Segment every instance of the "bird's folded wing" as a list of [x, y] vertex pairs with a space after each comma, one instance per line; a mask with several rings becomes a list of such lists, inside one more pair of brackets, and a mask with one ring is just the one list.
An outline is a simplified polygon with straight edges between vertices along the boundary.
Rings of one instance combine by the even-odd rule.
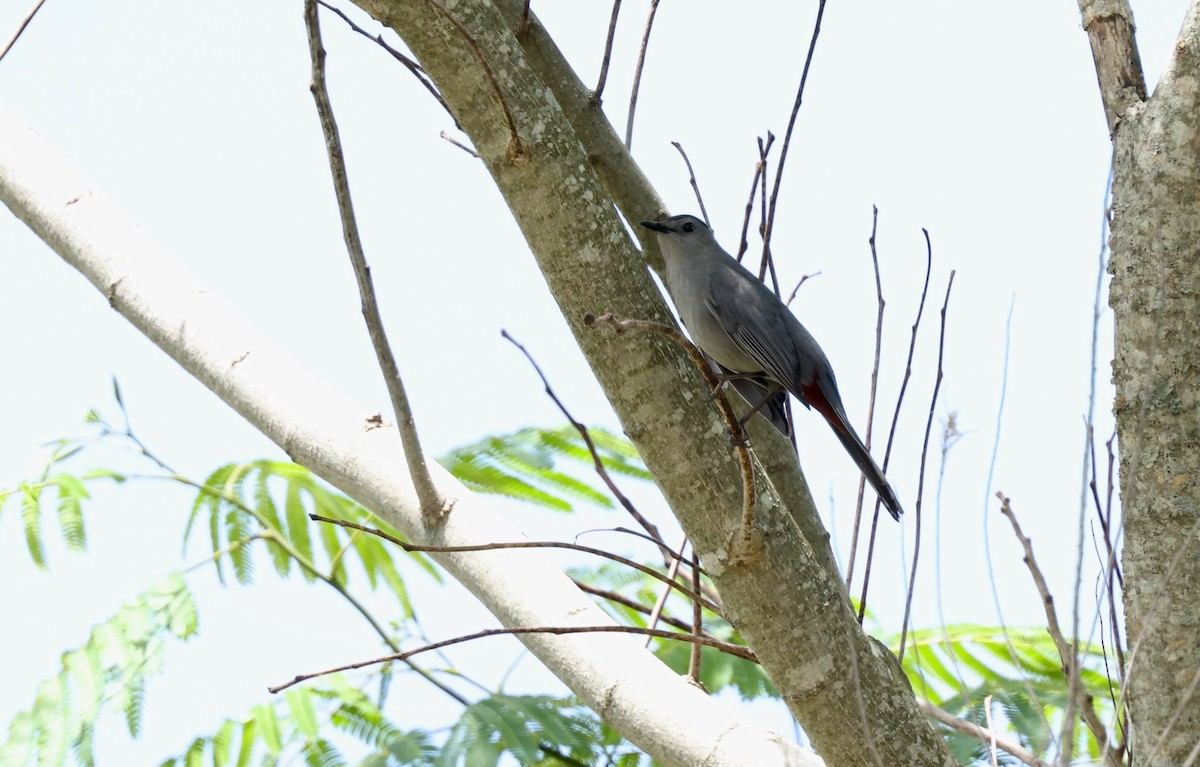
[[767, 375], [793, 393], [799, 391], [799, 383], [792, 365], [787, 363], [787, 351], [779, 345], [784, 338], [772, 338], [761, 329], [760, 324], [747, 314], [740, 301], [716, 302], [710, 297], [705, 300], [705, 306], [732, 341], [758, 364]]

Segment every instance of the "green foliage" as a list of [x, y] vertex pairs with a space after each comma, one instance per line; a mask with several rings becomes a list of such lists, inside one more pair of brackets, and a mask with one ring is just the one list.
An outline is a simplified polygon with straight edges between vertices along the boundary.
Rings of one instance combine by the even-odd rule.
[[[205, 529], [220, 582], [253, 583], [256, 549], [265, 548], [271, 567], [281, 578], [297, 571], [310, 582], [325, 581], [349, 597], [350, 563], [357, 560], [371, 589], [383, 584], [399, 598], [403, 620], [412, 620], [406, 587], [397, 568], [397, 547], [369, 534], [310, 519], [311, 514], [394, 531], [357, 503], [324, 485], [305, 469], [292, 463], [266, 460], [224, 464], [198, 483], [176, 474], [135, 437], [128, 424], [116, 429], [93, 410], [86, 419], [100, 428], [94, 440], [55, 442], [46, 461], [34, 477], [0, 496], [0, 501], [19, 499], [27, 546], [36, 566], [46, 567], [43, 518], [54, 509], [66, 546], [79, 550], [86, 547], [85, 513], [95, 481], [125, 482], [127, 475], [106, 469], [74, 474], [62, 466], [90, 445], [106, 440], [132, 444], [138, 459], [154, 464], [149, 476], [172, 480], [196, 490], [184, 531], [184, 545], [195, 531]], [[552, 752], [588, 763], [603, 752], [611, 763], [638, 765], [640, 756], [578, 703], [541, 696], [493, 695], [469, 705], [449, 732], [447, 747], [435, 748], [428, 732], [402, 730], [387, 720], [379, 707], [392, 676], [387, 666], [379, 671], [380, 700], [378, 704], [337, 676], [323, 680], [325, 687], [289, 689], [283, 696], [254, 707], [244, 718], [222, 722], [211, 735], [197, 737], [164, 765], [251, 765], [304, 762], [307, 766], [348, 764], [329, 734], [331, 728], [370, 747], [363, 765], [493, 764], [507, 755], [525, 764], [539, 764]], [[186, 638], [196, 632], [197, 613], [180, 575], [172, 575], [121, 609], [115, 618], [95, 628], [85, 647], [63, 654], [62, 672], [40, 685], [33, 707], [14, 718], [0, 753], [3, 766], [92, 764], [93, 735], [98, 715], [105, 707], [123, 713], [129, 733], [136, 738], [141, 725], [146, 677], [162, 668], [166, 637]], [[563, 510], [580, 500], [606, 507], [613, 505], [605, 489], [573, 477], [558, 467], [571, 464], [592, 471], [592, 457], [576, 430], [528, 429], [454, 451], [446, 461], [478, 490], [508, 495]], [[632, 447], [619, 437], [597, 429], [590, 434], [610, 473], [631, 477], [648, 477]], [[413, 555], [418, 565], [437, 576], [428, 558]]]
[[494, 767], [506, 753], [522, 764], [539, 764], [545, 752], [542, 745], [557, 753], [564, 753], [577, 760], [592, 762], [596, 743], [594, 717], [573, 703], [548, 696], [515, 696], [496, 694], [466, 707], [459, 721], [451, 728], [448, 738], [433, 763], [436, 767]]
[[[379, 684], [376, 701], [338, 676], [325, 677], [317, 687], [296, 687], [192, 740], [179, 755], [162, 763], [174, 767], [294, 764], [327, 767], [350, 764], [340, 749], [352, 742], [367, 746], [361, 767], [485, 767], [512, 762], [539, 767], [572, 762], [640, 767], [651, 762], [576, 701], [543, 696], [490, 695], [467, 705], [439, 747], [429, 732], [397, 728], [381, 711], [394, 673], [388, 664], [368, 677], [367, 685]], [[241, 585], [254, 581], [256, 549], [264, 549], [271, 568], [282, 578], [297, 570], [309, 582], [324, 581], [350, 599], [350, 563], [357, 561], [369, 588], [386, 587], [400, 602], [402, 622], [413, 620], [407, 588], [396, 563], [399, 548], [373, 535], [310, 519], [310, 513], [394, 532], [361, 505], [331, 489], [298, 464], [266, 460], [225, 464], [198, 483], [173, 474], [128, 431], [115, 431], [93, 411], [88, 419], [102, 427], [101, 438], [125, 438], [166, 477], [196, 490], [183, 538], [205, 528], [221, 583], [229, 571]], [[105, 707], [122, 713], [132, 736], [140, 730], [146, 678], [160, 669], [168, 637], [188, 638], [197, 628], [195, 607], [180, 575], [165, 578], [94, 630], [84, 647], [63, 654], [61, 672], [39, 685], [32, 708], [15, 716], [0, 750], [1, 767], [91, 765], [96, 718]], [[985, 699], [991, 695], [998, 727], [1008, 726], [1036, 754], [1049, 752], [1065, 714], [1067, 694], [1056, 649], [1044, 630], [962, 625], [910, 632], [903, 665], [917, 695], [953, 714], [983, 725]], [[568, 512], [580, 501], [610, 509], [614, 501], [593, 474], [593, 456], [574, 427], [526, 429], [453, 450], [441, 462], [474, 490], [505, 496]], [[107, 469], [74, 474], [62, 466], [90, 443], [62, 440], [52, 444], [44, 464], [31, 478], [0, 495], [0, 507], [17, 498], [27, 547], [34, 565], [45, 569], [44, 518], [53, 512], [68, 549], [86, 549], [85, 509], [95, 482], [124, 482], [127, 476]], [[575, 579], [621, 596], [626, 602], [599, 598], [602, 608], [626, 625], [647, 626], [647, 607], [658, 601], [664, 584], [629, 568], [606, 562], [569, 571]], [[776, 697], [776, 690], [759, 666], [708, 647], [701, 649], [701, 681], [711, 693], [731, 686], [744, 698]], [[609, 473], [618, 476], [648, 479], [633, 447], [618, 435], [595, 429], [589, 433]], [[1083, 679], [1106, 720], [1113, 715], [1101, 648], [1085, 644]], [[675, 671], [686, 674], [692, 648], [688, 642], [654, 639], [654, 652]], [[666, 600], [662, 627], [686, 631], [692, 616], [691, 602], [675, 593]], [[966, 763], [987, 755], [977, 740], [942, 729], [953, 754]], [[710, 635], [739, 645], [743, 640], [726, 621], [705, 611], [702, 628]], [[1100, 748], [1086, 727], [1077, 727], [1079, 752], [1097, 756]], [[418, 553], [409, 559], [437, 578], [432, 562]]]
[[40, 767], [54, 767], [67, 763], [68, 751], [73, 751], [76, 763], [91, 766], [95, 726], [103, 708], [122, 711], [130, 734], [136, 736], [140, 727], [146, 680], [160, 670], [169, 638], [186, 639], [194, 635], [198, 626], [196, 607], [181, 575], [177, 573], [156, 581], [147, 592], [126, 603], [112, 618], [94, 628], [84, 646], [63, 653], [60, 673], [40, 683], [33, 707], [16, 715], [10, 725], [7, 739], [0, 747], [0, 765], [19, 767], [35, 763]]
[[251, 765], [296, 763], [298, 756], [308, 767], [340, 767], [351, 764], [330, 740], [324, 728], [327, 723], [369, 748], [369, 753], [357, 764], [363, 767], [414, 767], [431, 765], [436, 754], [428, 734], [420, 730], [402, 731], [389, 721], [364, 692], [352, 686], [340, 675], [329, 675], [321, 686], [289, 688], [281, 699], [253, 707], [245, 717], [223, 721], [212, 735], [195, 738], [181, 755], [165, 760], [160, 767], [243, 767]]
[[[986, 726], [985, 698], [991, 696], [997, 713], [1033, 753], [1045, 755], [1055, 744], [1067, 708], [1068, 692], [1056, 646], [1044, 627], [999, 627], [962, 624], [914, 630], [909, 633], [902, 665], [917, 695], [958, 717]], [[1080, 643], [1082, 684], [1094, 698], [1103, 721], [1111, 721], [1110, 681], [1104, 670], [1103, 648], [1093, 643]], [[982, 759], [987, 753], [976, 740], [942, 728], [954, 756], [965, 762]], [[1081, 724], [1076, 729], [1078, 750], [1098, 758], [1101, 748], [1088, 728]], [[899, 649], [898, 635], [888, 642], [894, 651]]]
[[[185, 543], [199, 521], [206, 522], [218, 577], [225, 584], [224, 562], [228, 560], [238, 583], [250, 584], [254, 571], [253, 552], [247, 544], [258, 539], [264, 540], [273, 568], [282, 577], [288, 577], [294, 564], [307, 581], [326, 578], [342, 589], [350, 582], [345, 560], [352, 555], [358, 560], [372, 589], [383, 583], [395, 595], [406, 618], [412, 615], [407, 587], [396, 566], [394, 555], [402, 550], [371, 534], [309, 519], [309, 513], [377, 528], [395, 536], [396, 532], [368, 510], [346, 496], [327, 488], [315, 475], [295, 463], [265, 460], [222, 465], [197, 486], [198, 490], [185, 531]], [[412, 553], [406, 555], [437, 580], [441, 576], [424, 554]]]
[[[476, 443], [454, 449], [438, 461], [467, 486], [477, 492], [502, 495], [559, 511], [572, 511], [574, 501], [582, 501], [607, 509], [615, 505], [607, 489], [574, 477], [558, 467], [560, 461], [586, 468], [591, 476], [594, 460], [582, 437], [574, 427], [566, 425], [555, 429], [525, 428], [510, 434], [484, 438]], [[600, 458], [610, 474], [648, 480], [650, 476], [630, 442], [603, 429], [591, 428], [589, 434]]]
[[[710, 647], [702, 647], [700, 680], [707, 691], [715, 693], [731, 685], [744, 700], [779, 695], [760, 665]], [[644, 574], [610, 562], [591, 568], [573, 568], [568, 571], [572, 577], [586, 584], [615, 592], [642, 606], [652, 606], [658, 601], [665, 584]], [[687, 674], [690, 663], [691, 643], [684, 639], [672, 640], [654, 638], [651, 645], [656, 656], [679, 674]], [[600, 600], [599, 605], [619, 622], [636, 627], [648, 627], [647, 612], [613, 600]], [[727, 621], [705, 610], [702, 614], [704, 632], [718, 639], [742, 646], [746, 643]], [[675, 592], [666, 603], [665, 614], [680, 618], [690, 626], [692, 613], [691, 602]], [[661, 622], [655, 628], [668, 629], [674, 628]], [[711, 585], [705, 577], [704, 582]]]
[[12, 499], [19, 498], [25, 541], [32, 561], [39, 569], [48, 570], [42, 527], [44, 517], [52, 507], [56, 514], [60, 531], [67, 548], [74, 551], [84, 551], [88, 544], [82, 508], [83, 502], [91, 497], [87, 485], [103, 481], [121, 483], [126, 479], [122, 474], [108, 470], [97, 470], [79, 476], [55, 471], [58, 465], [77, 455], [87, 444], [79, 441], [62, 439], [47, 445], [45, 458], [32, 477], [20, 483], [16, 488], [0, 491], [0, 510]]
[[[745, 701], [763, 697], [778, 698], [778, 692], [760, 665], [745, 659], [725, 653], [715, 648], [704, 646], [701, 650], [701, 666], [700, 681], [706, 690], [715, 693], [731, 685]], [[655, 640], [654, 654], [680, 675], [688, 674], [691, 652], [691, 643], [684, 641]], [[716, 618], [705, 622], [705, 632], [715, 638], [738, 645], [745, 645], [739, 634], [725, 621]]]

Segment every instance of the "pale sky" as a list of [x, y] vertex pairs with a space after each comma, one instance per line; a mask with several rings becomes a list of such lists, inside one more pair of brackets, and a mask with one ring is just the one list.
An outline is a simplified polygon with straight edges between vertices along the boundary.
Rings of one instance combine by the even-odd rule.
[[[950, 455], [941, 509], [944, 607], [949, 621], [996, 623], [984, 561], [985, 506], [1005, 619], [1014, 624], [1041, 623], [1041, 609], [1009, 529], [985, 494], [1001, 389], [1006, 317], [1013, 306], [1007, 397], [991, 489], [1009, 494], [1064, 610], [1071, 602], [1092, 318], [1110, 148], [1087, 41], [1075, 3], [890, 2], [830, 3], [788, 161], [773, 245], [783, 285], [817, 270], [792, 307], [832, 359], [850, 417], [864, 426], [876, 307], [867, 241], [873, 204], [880, 206], [879, 248], [888, 312], [879, 412], [891, 418], [925, 261], [923, 226], [932, 237], [934, 268], [912, 380], [889, 475], [910, 513], [899, 528], [885, 518], [872, 605], [883, 625], [898, 629], [902, 606], [899, 550], [912, 544], [919, 449], [934, 371], [937, 313], [950, 269], [955, 269], [939, 417], [954, 410], [964, 437]], [[369, 413], [387, 409], [341, 240], [319, 127], [308, 90], [309, 64], [299, 2], [73, 3], [50, 0], [0, 67], [0, 100], [61, 151], [215, 293]], [[323, 12], [330, 82], [368, 258], [425, 445], [434, 455], [485, 435], [562, 421], [522, 356], [499, 336], [504, 327], [531, 350], [577, 419], [620, 429], [545, 287], [517, 227], [480, 163], [437, 136], [454, 123], [401, 66]], [[0, 336], [6, 361], [0, 408], [0, 488], [20, 481], [45, 440], [83, 433], [82, 416], [92, 406], [115, 416], [109, 378], [118, 376], [141, 438], [182, 472], [199, 479], [223, 462], [283, 455], [116, 315], [97, 292], [6, 212], [0, 216]], [[635, 157], [674, 213], [697, 211], [674, 140], [691, 156], [719, 240], [735, 251], [757, 151], [754, 138], [769, 129], [782, 138], [811, 29], [811, 3], [729, 3], [663, 1], [651, 41], [633, 143]], [[99, 763], [146, 764], [183, 751], [190, 738], [268, 698], [264, 688], [302, 672], [379, 654], [374, 637], [343, 605], [296, 583], [278, 584], [263, 557], [254, 589], [215, 589], [210, 567], [189, 577], [200, 604], [201, 636], [171, 649], [165, 673], [148, 688], [145, 736], [131, 743], [115, 717], [102, 726]], [[32, 703], [38, 681], [57, 672], [59, 655], [161, 575], [204, 558], [203, 535], [182, 555], [178, 544], [192, 497], [182, 491], [136, 486], [100, 495], [87, 514], [91, 548], [82, 556], [64, 551], [53, 519], [46, 519], [51, 573], [37, 572], [27, 558], [15, 504], [0, 512], [0, 611], [7, 625], [0, 655], [0, 725]], [[853, 466], [816, 414], [797, 414], [805, 476], [844, 556], [858, 480]], [[533, 4], [585, 81], [595, 82], [611, 6], [601, 1]], [[435, 639], [494, 624], [457, 586], [448, 595], [414, 572], [411, 583], [425, 628]], [[1132, 3], [1150, 89], [1166, 62], [1187, 3], [1181, 0]], [[625, 3], [604, 107], [623, 134], [632, 67], [649, 3]], [[403, 727], [448, 725], [458, 713], [427, 686], [401, 687], [388, 713]], [[626, 523], [613, 515], [562, 518], [506, 504], [504, 511], [534, 539]], [[516, 654], [516, 644], [494, 641], [452, 656], [480, 679], [495, 681]], [[1096, 433], [1110, 435], [1111, 312], [1102, 316]], [[924, 538], [915, 625], [933, 625], [935, 542]], [[935, 432], [926, 479], [926, 535], [932, 535], [938, 446]], [[29, 9], [27, 0], [0, 2], [0, 37], [6, 38]], [[535, 660], [525, 660], [518, 689], [546, 689]], [[791, 732], [781, 707], [757, 707], [767, 725]], [[670, 512], [645, 488], [642, 509], [662, 522]]]

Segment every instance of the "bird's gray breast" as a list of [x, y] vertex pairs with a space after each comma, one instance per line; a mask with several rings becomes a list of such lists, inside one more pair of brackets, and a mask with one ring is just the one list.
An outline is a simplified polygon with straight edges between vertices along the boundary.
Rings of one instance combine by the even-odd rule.
[[[740, 373], [762, 372], [762, 366], [736, 342], [730, 332], [736, 332], [738, 320], [736, 311], [728, 311], [730, 303], [740, 298], [728, 290], [719, 270], [709, 270], [708, 274], [694, 272], [686, 275], [668, 274], [668, 283], [678, 286], [672, 296], [685, 326], [697, 346], [728, 370]], [[668, 261], [668, 273], [673, 266], [687, 268], [686, 264], [672, 264]]]

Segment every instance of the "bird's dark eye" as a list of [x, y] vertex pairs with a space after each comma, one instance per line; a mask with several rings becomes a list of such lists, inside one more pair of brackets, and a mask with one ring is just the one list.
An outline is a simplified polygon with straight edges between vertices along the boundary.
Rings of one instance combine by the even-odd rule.
[[683, 224], [682, 228], [684, 232], [689, 233], [694, 232], [694, 225], [689, 222]]

